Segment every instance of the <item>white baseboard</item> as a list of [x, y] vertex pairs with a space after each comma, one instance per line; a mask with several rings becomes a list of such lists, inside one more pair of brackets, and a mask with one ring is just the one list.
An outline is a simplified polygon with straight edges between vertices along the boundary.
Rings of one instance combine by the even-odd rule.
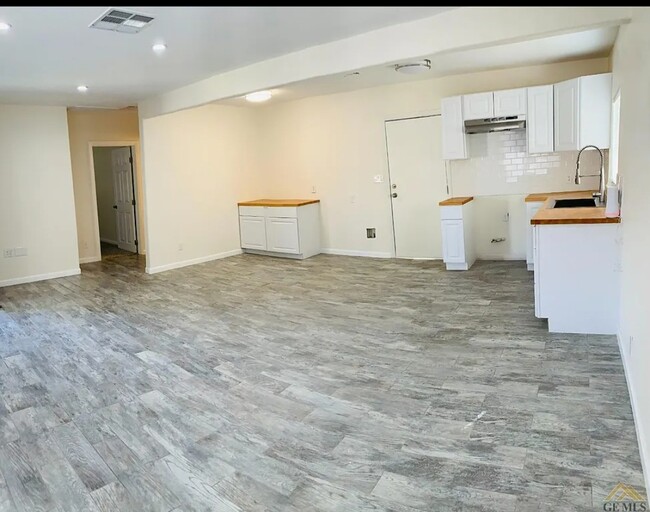
[[483, 261], [526, 261], [526, 256], [510, 255], [487, 255], [477, 255], [477, 259]]
[[82, 264], [90, 263], [94, 262], [101, 261], [101, 256], [95, 256], [97, 255], [93, 256], [89, 256], [81, 258], [79, 258], [79, 263]]
[[650, 476], [648, 472], [650, 469], [650, 461], [647, 461], [646, 456], [650, 453], [647, 448], [646, 440], [640, 427], [639, 423], [641, 417], [638, 410], [638, 404], [635, 392], [631, 383], [631, 374], [629, 364], [629, 357], [626, 353], [622, 344], [620, 333], [618, 333], [617, 339], [625, 374], [633, 415], [642, 466], [646, 489], [650, 489]]
[[451, 271], [464, 271], [469, 270], [470, 266], [468, 263], [446, 263], [445, 266], [446, 266], [446, 270]]
[[241, 254], [242, 252], [241, 248], [233, 250], [192, 259], [153, 267], [146, 267], [145, 271], [149, 274], [153, 274], [170, 270], [207, 262]]
[[335, 249], [331, 248], [325, 248], [320, 251], [325, 254], [335, 255], [352, 256], [359, 257], [382, 258], [391, 258], [393, 257], [392, 253], [386, 252], [359, 251], [353, 250]]
[[49, 273], [33, 275], [0, 281], [0, 287], [4, 287], [28, 283], [52, 279], [66, 277], [76, 275], [78, 275], [82, 272], [78, 266], [77, 268], [61, 271]]
[[105, 238], [100, 238], [100, 241], [106, 243], [117, 246], [118, 245], [118, 241], [112, 240]]

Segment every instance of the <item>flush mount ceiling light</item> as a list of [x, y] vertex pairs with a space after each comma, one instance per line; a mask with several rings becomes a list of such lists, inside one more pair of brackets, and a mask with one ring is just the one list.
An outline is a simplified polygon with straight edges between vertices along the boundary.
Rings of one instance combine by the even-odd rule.
[[167, 45], [163, 43], [157, 43], [152, 46], [153, 51], [157, 53], [160, 53], [165, 51], [167, 47]]
[[84, 85], [81, 85], [77, 86], [77, 88], [78, 91], [83, 93], [88, 91], [88, 86]]
[[246, 100], [250, 102], [263, 102], [269, 100], [272, 96], [272, 92], [265, 90], [259, 91], [248, 94], [245, 97]]
[[8, 31], [13, 27], [8, 23], [4, 22], [0, 22], [0, 32], [4, 32]]
[[431, 61], [428, 59], [423, 59], [425, 60], [410, 63], [400, 64], [395, 65], [394, 70], [406, 74], [418, 74], [423, 73], [431, 69]]

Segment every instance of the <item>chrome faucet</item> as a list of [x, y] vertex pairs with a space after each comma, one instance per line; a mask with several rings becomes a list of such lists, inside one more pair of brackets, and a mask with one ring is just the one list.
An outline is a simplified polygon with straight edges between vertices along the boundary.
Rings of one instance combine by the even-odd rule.
[[[576, 165], [575, 184], [580, 185], [580, 179], [584, 177], [600, 177], [599, 192], [591, 194], [595, 199], [596, 197], [601, 205], [605, 204], [606, 196], [604, 161], [603, 152], [596, 145], [585, 145], [579, 152], [577, 156]], [[600, 169], [599, 174], [581, 175], [579, 171], [580, 165], [580, 158], [583, 151], [588, 148], [592, 148], [598, 150], [600, 157]]]

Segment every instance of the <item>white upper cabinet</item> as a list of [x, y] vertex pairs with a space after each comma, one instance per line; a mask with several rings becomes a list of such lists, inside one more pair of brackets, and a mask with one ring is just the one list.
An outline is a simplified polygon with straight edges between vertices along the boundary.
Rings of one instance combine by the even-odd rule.
[[467, 159], [467, 154], [466, 135], [464, 130], [463, 117], [463, 105], [461, 96], [453, 96], [455, 97], [442, 98], [441, 103], [442, 129], [442, 155], [443, 159], [451, 160], [458, 159]]
[[554, 148], [553, 98], [554, 92], [554, 85], [542, 85], [544, 86], [529, 87], [527, 93], [527, 129], [528, 153], [535, 153], [552, 152]]
[[555, 84], [554, 89], [554, 103], [555, 151], [579, 150], [586, 145], [595, 145], [602, 149], [610, 147], [611, 83], [611, 73], [604, 73], [576, 78]]
[[463, 97], [463, 108], [464, 120], [470, 120], [491, 118], [494, 117], [494, 97], [492, 92], [486, 92], [484, 93], [480, 93], [465, 95]]
[[559, 151], [574, 150], [578, 149], [578, 138], [579, 104], [579, 78], [565, 81], [554, 85], [555, 136], [555, 149]]
[[494, 117], [504, 117], [511, 116], [526, 115], [527, 111], [527, 102], [526, 104], [527, 93], [526, 88], [515, 89], [496, 91], [493, 93]]

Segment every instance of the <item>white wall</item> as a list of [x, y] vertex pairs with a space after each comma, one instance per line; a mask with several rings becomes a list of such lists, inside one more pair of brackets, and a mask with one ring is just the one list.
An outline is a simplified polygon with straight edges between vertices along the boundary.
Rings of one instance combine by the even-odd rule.
[[239, 252], [238, 210], [236, 202], [253, 198], [262, 190], [258, 181], [256, 162], [258, 143], [254, 111], [250, 109], [210, 105], [144, 120], [142, 126], [146, 167], [145, 182], [145, 194], [148, 208], [147, 229], [149, 240], [147, 272], [156, 272], [221, 257]]
[[99, 225], [100, 240], [105, 242], [117, 244], [118, 237], [117, 232], [117, 226], [116, 211], [113, 207], [114, 201], [112, 162], [112, 152], [115, 147], [93, 147], [93, 154], [97, 206]]
[[650, 189], [650, 152], [647, 145], [650, 140], [650, 62], [647, 57], [650, 46], [650, 13], [645, 11], [634, 19], [632, 23], [621, 28], [613, 54], [613, 94], [621, 91], [620, 143], [619, 152], [619, 174], [623, 189], [622, 226], [623, 231], [620, 330], [619, 335], [635, 410], [635, 416], [645, 469], [646, 488], [650, 488], [650, 399], [650, 322], [648, 314], [650, 306], [650, 201], [648, 196]]
[[116, 110], [69, 109], [68, 118], [70, 145], [74, 188], [75, 207], [78, 231], [78, 251], [81, 263], [101, 260], [97, 210], [95, 208], [95, 190], [93, 183], [90, 143], [96, 143], [117, 145], [127, 143], [135, 144], [136, 149], [135, 162], [135, 171], [138, 217], [138, 252], [143, 253], [146, 249], [146, 238], [142, 220], [145, 215], [145, 207], [143, 198], [142, 169], [139, 147], [139, 119], [137, 109], [129, 108]]
[[[609, 59], [588, 60], [484, 72], [368, 89], [317, 97], [262, 107], [259, 112], [261, 178], [265, 180], [266, 192], [272, 196], [313, 197], [313, 187], [322, 202], [321, 211], [323, 222], [322, 242], [325, 249], [391, 254], [393, 250], [392, 230], [384, 120], [439, 112], [440, 98], [451, 95], [551, 83], [578, 76], [608, 71]], [[491, 222], [484, 226], [487, 244], [478, 243], [478, 256], [484, 258], [525, 258], [523, 194], [528, 192], [570, 190], [576, 187], [566, 177], [572, 172], [567, 163], [576, 155], [572, 153], [560, 157], [562, 166], [551, 169], [544, 175], [531, 175], [511, 185], [502, 176], [500, 186], [487, 188], [487, 194], [520, 194], [515, 205], [510, 199], [477, 200], [476, 208], [479, 218], [487, 211]], [[483, 187], [476, 186], [485, 175], [480, 168], [465, 164], [451, 164], [453, 195], [486, 193]], [[377, 239], [366, 239], [365, 227], [376, 227]], [[489, 244], [490, 238], [506, 236], [510, 239], [504, 244]], [[501, 211], [511, 213], [510, 225], [503, 226]], [[383, 184], [374, 183], [373, 177], [379, 173], [386, 178]], [[584, 187], [594, 186], [585, 182]]]
[[[73, 192], [66, 109], [61, 107], [45, 107], [0, 105], [0, 153], [2, 157], [0, 168], [0, 241], [0, 286], [65, 275], [71, 275], [79, 272]], [[4, 249], [27, 248], [28, 256], [3, 259]]]

